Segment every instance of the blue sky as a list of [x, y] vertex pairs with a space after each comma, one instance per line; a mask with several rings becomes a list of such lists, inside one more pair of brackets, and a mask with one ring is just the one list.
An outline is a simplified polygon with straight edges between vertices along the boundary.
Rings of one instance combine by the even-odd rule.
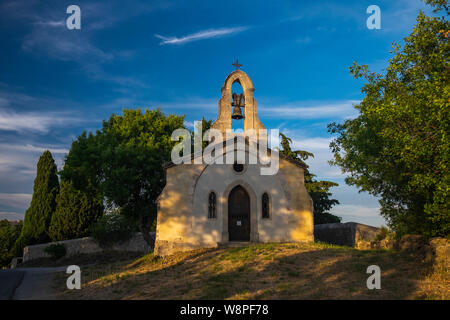
[[[336, 181], [341, 185], [334, 189], [334, 196], [342, 203], [331, 211], [343, 217], [344, 222], [355, 221], [378, 226], [385, 223], [379, 212], [377, 199], [343, 183], [345, 177], [337, 167], [330, 167], [327, 162], [332, 157], [328, 146], [331, 138], [326, 129], [328, 122], [341, 121], [357, 114], [352, 105], [364, 98], [360, 90], [364, 82], [352, 78], [347, 70], [354, 60], [367, 65], [374, 71], [382, 72], [391, 56], [389, 50], [393, 41], [399, 42], [410, 33], [419, 10], [431, 11], [421, 0], [369, 1], [158, 1], [61, 1], [5, 0], [0, 3], [0, 201], [0, 218], [22, 218], [31, 198], [38, 159], [43, 150], [50, 149], [60, 168], [73, 140], [84, 130], [96, 130], [111, 113], [120, 113], [123, 108], [160, 108], [166, 113], [185, 114], [188, 125], [201, 118], [216, 119], [221, 86], [226, 77], [235, 68], [230, 64], [238, 58], [254, 84], [260, 119], [268, 129], [277, 128], [293, 139], [295, 147], [313, 152], [316, 156], [308, 163], [318, 178]], [[75, 4], [81, 8], [81, 30], [67, 30], [65, 23], [67, 6]], [[369, 30], [366, 26], [366, 8], [373, 3], [381, 8], [381, 30]]]

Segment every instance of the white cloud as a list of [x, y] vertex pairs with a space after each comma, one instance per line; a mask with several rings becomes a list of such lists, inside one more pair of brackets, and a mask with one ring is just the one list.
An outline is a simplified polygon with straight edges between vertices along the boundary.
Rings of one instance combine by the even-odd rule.
[[35, 22], [35, 24], [40, 25], [48, 26], [53, 27], [59, 27], [64, 26], [66, 25], [64, 21], [54, 21], [48, 20], [50, 21], [39, 21]]
[[49, 149], [52, 153], [58, 169], [61, 169], [64, 161], [64, 156], [70, 151], [64, 147], [66, 146], [56, 145], [45, 145], [19, 144], [16, 142], [15, 144], [11, 143], [0, 143], [0, 191], [7, 192], [11, 192], [0, 197], [0, 205], [5, 204], [2, 200], [11, 199], [10, 193], [17, 192], [17, 193], [28, 192], [33, 184], [33, 180], [36, 174], [36, 165], [42, 152]]
[[342, 217], [342, 222], [355, 222], [369, 225], [373, 226], [380, 227], [387, 224], [385, 219], [380, 215], [380, 211], [379, 207], [372, 207], [361, 205], [337, 205], [330, 210], [331, 213], [340, 217]]
[[380, 215], [380, 209], [377, 207], [368, 207], [360, 205], [355, 205], [348, 204], [344, 205], [337, 205], [330, 211], [334, 214], [340, 216], [345, 216], [366, 217], [379, 217]]
[[193, 129], [194, 127], [194, 122], [192, 121], [186, 121], [185, 119], [184, 124], [187, 128], [189, 128]]
[[155, 34], [155, 37], [161, 39], [160, 45], [173, 44], [181, 44], [201, 40], [221, 37], [230, 34], [234, 34], [239, 33], [248, 29], [248, 27], [235, 27], [231, 28], [227, 28], [211, 29], [201, 31], [178, 38], [179, 37], [168, 37], [162, 36], [158, 34]]
[[284, 129], [280, 129], [280, 131], [292, 139], [292, 143], [291, 148], [294, 150], [304, 150], [313, 153], [314, 157], [308, 158], [307, 163], [311, 172], [317, 175], [318, 179], [330, 179], [332, 180], [338, 178], [343, 180], [344, 176], [341, 172], [340, 168], [331, 166], [328, 163], [329, 160], [333, 159], [333, 155], [329, 147], [332, 138], [316, 137], [308, 137], [303, 135], [299, 135], [295, 130]]
[[32, 112], [27, 112], [19, 113], [2, 109], [0, 109], [0, 130], [4, 130], [20, 132], [27, 131], [33, 131], [43, 133], [48, 132], [51, 127], [63, 126], [69, 123], [79, 122], [79, 120], [72, 117], [67, 114], [51, 112], [52, 113]]
[[22, 49], [28, 52], [37, 53], [41, 53], [52, 58], [65, 61], [75, 61], [82, 63], [87, 60], [105, 61], [113, 59], [113, 54], [103, 51], [92, 44], [85, 33], [72, 32], [68, 33], [64, 27], [58, 28], [48, 24], [40, 24], [35, 27], [32, 32], [25, 37], [22, 45]]
[[0, 212], [0, 220], [4, 220], [4, 219], [12, 221], [17, 220], [23, 220], [24, 218], [24, 213], [6, 212]]
[[358, 111], [353, 106], [361, 101], [355, 100], [347, 100], [338, 102], [324, 103], [319, 104], [311, 102], [312, 105], [306, 106], [307, 102], [301, 101], [303, 102], [285, 104], [276, 106], [269, 106], [266, 102], [260, 110], [263, 115], [270, 115], [270, 117], [296, 119], [318, 119], [335, 118], [337, 117], [342, 119], [354, 117], [358, 115]]
[[30, 144], [22, 145], [12, 145], [0, 144], [0, 148], [2, 149], [6, 149], [19, 151], [32, 152], [36, 152], [41, 153], [47, 150], [54, 154], [67, 154], [70, 150], [66, 148], [56, 147], [48, 146], [50, 147], [42, 147], [34, 146]]
[[28, 208], [32, 198], [32, 194], [24, 194], [4, 193], [0, 193], [0, 204], [15, 208], [26, 209]]
[[329, 150], [329, 145], [332, 139], [333, 138], [314, 137], [313, 138], [309, 138], [297, 139], [293, 140], [293, 147], [296, 148], [312, 149], [317, 150], [319, 149], [324, 150]]

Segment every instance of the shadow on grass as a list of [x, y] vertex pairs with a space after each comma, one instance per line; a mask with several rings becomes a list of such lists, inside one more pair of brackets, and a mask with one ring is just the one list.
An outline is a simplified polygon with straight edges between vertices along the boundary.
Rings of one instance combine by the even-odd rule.
[[[88, 277], [81, 290], [74, 292], [68, 292], [66, 298], [83, 299], [415, 299], [422, 299], [427, 297], [416, 294], [417, 284], [432, 271], [433, 260], [426, 259], [422, 253], [404, 252], [389, 250], [369, 250], [365, 251], [349, 248], [317, 244], [311, 245], [285, 244], [258, 244], [239, 248], [217, 249], [206, 249], [160, 258], [151, 254], [140, 258], [132, 262], [118, 264], [110, 269], [99, 270], [103, 273]], [[367, 267], [374, 264], [381, 268], [381, 290], [367, 290], [366, 282], [370, 274], [366, 273]]]

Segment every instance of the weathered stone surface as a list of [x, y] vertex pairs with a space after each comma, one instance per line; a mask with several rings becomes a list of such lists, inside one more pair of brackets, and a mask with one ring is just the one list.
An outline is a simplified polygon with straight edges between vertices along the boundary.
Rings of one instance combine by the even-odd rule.
[[345, 223], [335, 223], [315, 225], [314, 228], [314, 237], [316, 241], [320, 241], [329, 243], [337, 245], [343, 245], [353, 247], [355, 247], [359, 241], [375, 239], [380, 229], [375, 227], [370, 226], [353, 222], [349, 222]]
[[357, 241], [356, 248], [361, 250], [380, 249], [390, 249], [412, 251], [422, 254], [424, 261], [432, 262], [435, 268], [442, 268], [446, 270], [450, 269], [450, 240], [443, 238], [433, 238], [428, 240], [421, 236], [417, 235], [405, 235], [399, 240], [390, 240], [386, 239], [379, 241]]
[[[47, 258], [51, 257], [44, 251], [49, 245], [56, 243], [64, 244], [66, 251], [66, 257], [81, 254], [85, 254], [102, 252], [103, 250], [91, 236], [83, 238], [61, 241], [28, 246], [24, 248], [23, 262], [41, 258]], [[153, 248], [147, 244], [140, 233], [136, 233], [127, 241], [113, 245], [109, 250], [120, 251], [143, 252], [150, 252]], [[155, 238], [155, 232], [151, 233], [153, 238]]]
[[429, 244], [433, 251], [435, 260], [436, 263], [441, 265], [448, 270], [450, 269], [450, 240], [443, 238], [434, 238], [429, 241]]
[[257, 112], [257, 102], [253, 95], [254, 89], [252, 81], [246, 73], [241, 70], [235, 70], [228, 75], [221, 90], [222, 96], [219, 102], [219, 112], [217, 120], [212, 124], [212, 128], [216, 129], [222, 132], [223, 137], [225, 137], [227, 131], [232, 129], [231, 113], [232, 91], [232, 87], [233, 83], [238, 82], [242, 87], [244, 96], [245, 106], [244, 131], [255, 130], [258, 135], [259, 129], [265, 129], [264, 125], [259, 120]]
[[428, 245], [428, 244], [425, 238], [419, 235], [404, 235], [400, 240], [398, 244], [400, 250], [418, 250], [423, 249], [423, 247]]
[[[201, 153], [192, 157], [193, 163], [172, 164], [165, 166], [166, 184], [158, 199], [157, 227], [155, 247], [155, 253], [162, 256], [178, 251], [183, 251], [198, 248], [215, 247], [219, 243], [228, 243], [230, 238], [228, 227], [228, 201], [230, 193], [234, 187], [241, 186], [249, 195], [250, 242], [314, 242], [313, 229], [313, 202], [304, 185], [304, 172], [305, 168], [282, 156], [274, 162], [274, 175], [261, 174], [269, 167], [263, 160], [269, 156], [264, 155], [255, 148], [249, 148], [256, 144], [253, 138], [245, 139], [245, 135], [265, 128], [258, 118], [256, 101], [253, 96], [253, 85], [249, 77], [240, 69], [229, 74], [222, 88], [222, 97], [219, 101], [218, 119], [211, 126], [225, 134], [231, 127], [231, 100], [233, 83], [239, 82], [243, 88], [245, 104], [244, 134], [235, 136], [245, 142], [241, 146], [232, 144], [228, 148], [226, 143], [235, 139], [222, 141], [209, 145], [208, 147], [222, 146], [218, 149], [214, 149], [214, 158], [223, 160], [207, 164], [201, 160]], [[234, 159], [236, 149], [242, 151], [245, 159], [243, 172], [233, 171], [233, 163], [227, 163], [226, 159]], [[213, 191], [217, 198], [215, 218], [208, 218], [208, 196]], [[262, 218], [262, 196], [266, 193], [269, 197], [269, 218]], [[256, 163], [247, 160], [251, 158], [257, 159]], [[268, 149], [268, 154], [275, 152]]]

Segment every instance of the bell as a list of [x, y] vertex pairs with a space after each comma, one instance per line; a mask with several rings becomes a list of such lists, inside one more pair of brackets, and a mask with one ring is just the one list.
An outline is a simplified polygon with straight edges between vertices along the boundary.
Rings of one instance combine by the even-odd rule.
[[239, 106], [235, 106], [233, 111], [232, 118], [232, 119], [239, 120], [243, 118], [242, 111], [241, 113], [241, 108]]

